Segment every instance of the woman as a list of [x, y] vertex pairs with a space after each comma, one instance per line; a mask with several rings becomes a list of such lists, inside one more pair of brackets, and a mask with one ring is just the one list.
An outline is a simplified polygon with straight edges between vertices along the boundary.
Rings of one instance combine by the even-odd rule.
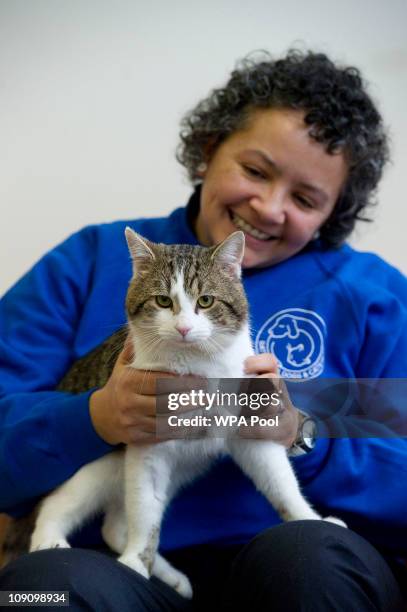
[[[405, 377], [407, 356], [407, 283], [402, 275], [376, 256], [358, 253], [342, 243], [370, 203], [388, 157], [386, 137], [381, 119], [356, 69], [336, 67], [325, 55], [292, 51], [278, 62], [265, 55], [260, 61], [247, 61], [234, 71], [225, 87], [214, 91], [184, 119], [178, 156], [196, 188], [186, 208], [176, 209], [168, 218], [133, 221], [132, 228], [156, 242], [212, 245], [239, 228], [246, 234], [243, 280], [251, 308], [251, 319], [257, 355], [246, 362], [251, 374], [272, 372], [276, 362], [269, 354], [272, 347], [282, 376], [304, 379]], [[1, 589], [69, 590], [74, 608], [146, 610], [217, 609], [295, 610], [358, 609], [396, 610], [402, 605], [394, 561], [405, 554], [407, 487], [400, 485], [400, 474], [405, 472], [407, 445], [404, 439], [320, 439], [313, 451], [293, 459], [305, 496], [323, 512], [342, 517], [351, 528], [347, 530], [324, 522], [305, 521], [281, 525], [274, 511], [230, 461], [220, 462], [207, 476], [179, 495], [170, 507], [162, 529], [161, 550], [192, 579], [196, 595], [192, 605], [154, 579], [148, 582], [102, 553], [75, 549], [43, 551], [24, 557], [4, 570], [0, 578]], [[123, 234], [126, 223], [117, 223], [86, 228], [49, 253], [5, 296], [1, 304], [3, 369], [1, 411], [2, 509], [18, 515], [28, 510], [33, 499], [61, 483], [82, 465], [104, 454], [121, 442], [154, 442], [155, 374], [150, 374], [143, 396], [137, 392], [144, 372], [122, 379], [128, 356], [124, 349], [105, 387], [74, 397], [52, 391], [73, 360], [89, 351], [123, 323], [122, 305], [130, 272]], [[296, 438], [297, 412], [287, 411], [286, 447]]]

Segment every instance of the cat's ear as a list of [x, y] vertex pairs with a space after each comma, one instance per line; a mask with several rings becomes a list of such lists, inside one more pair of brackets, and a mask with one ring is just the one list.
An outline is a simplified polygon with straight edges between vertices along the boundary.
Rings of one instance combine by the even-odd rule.
[[126, 227], [125, 234], [128, 246], [133, 263], [133, 274], [138, 274], [143, 272], [154, 262], [156, 258], [149, 241], [142, 237], [129, 227]]
[[245, 241], [244, 233], [241, 231], [235, 231], [221, 243], [215, 247], [211, 257], [212, 260], [216, 259], [220, 264], [231, 269], [239, 279], [241, 275], [241, 263], [244, 255]]

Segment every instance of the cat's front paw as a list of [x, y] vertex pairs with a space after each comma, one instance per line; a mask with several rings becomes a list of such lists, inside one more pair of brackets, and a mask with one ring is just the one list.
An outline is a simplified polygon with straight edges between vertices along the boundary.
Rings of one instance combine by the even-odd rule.
[[39, 550], [49, 549], [56, 548], [70, 548], [70, 545], [65, 538], [61, 536], [49, 535], [37, 535], [34, 533], [32, 537], [29, 551], [31, 552]]
[[338, 518], [333, 516], [329, 516], [322, 519], [324, 520], [331, 523], [335, 524], [342, 527], [347, 528], [347, 526], [345, 522]]
[[118, 561], [129, 567], [143, 576], [148, 579], [150, 578], [148, 571], [146, 567], [139, 557], [137, 553], [125, 553], [118, 558]]

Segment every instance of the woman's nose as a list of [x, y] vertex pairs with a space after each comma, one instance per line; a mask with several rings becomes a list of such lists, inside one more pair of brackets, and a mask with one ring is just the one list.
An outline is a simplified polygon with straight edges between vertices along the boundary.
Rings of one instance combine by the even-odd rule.
[[251, 207], [255, 210], [258, 215], [265, 223], [280, 224], [284, 223], [286, 212], [285, 195], [284, 190], [277, 186], [273, 186], [259, 196], [251, 198], [250, 203]]

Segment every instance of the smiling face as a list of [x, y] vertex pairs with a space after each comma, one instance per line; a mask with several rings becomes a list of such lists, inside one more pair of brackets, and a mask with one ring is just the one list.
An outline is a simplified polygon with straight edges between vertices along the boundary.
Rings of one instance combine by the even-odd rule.
[[220, 242], [238, 228], [245, 232], [246, 244], [243, 267], [265, 267], [287, 259], [304, 248], [333, 211], [347, 176], [347, 166], [343, 153], [331, 155], [326, 152], [324, 146], [311, 138], [308, 133], [309, 128], [303, 122], [304, 112], [288, 109], [262, 109], [253, 111], [245, 128], [234, 133], [215, 150], [209, 160], [207, 169], [203, 175], [200, 210], [195, 229], [199, 240], [206, 246]]

